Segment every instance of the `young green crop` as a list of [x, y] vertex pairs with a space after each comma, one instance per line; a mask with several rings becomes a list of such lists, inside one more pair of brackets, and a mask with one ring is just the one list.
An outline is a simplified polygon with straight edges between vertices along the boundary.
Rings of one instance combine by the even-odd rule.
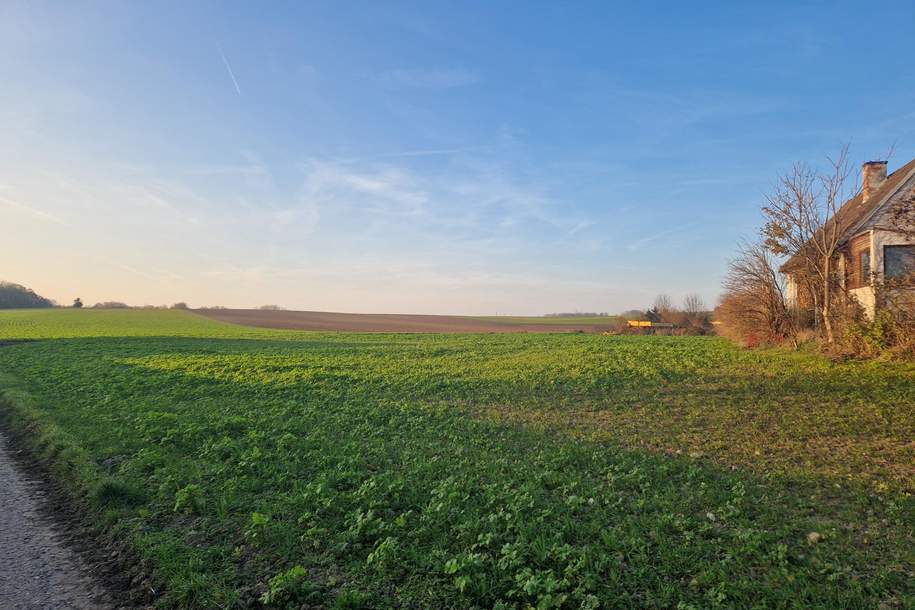
[[90, 497], [93, 514], [147, 559], [165, 590], [161, 607], [236, 607], [261, 602], [275, 607], [560, 608], [902, 607], [913, 604], [913, 445], [915, 434], [915, 366], [896, 363], [832, 363], [809, 354], [738, 350], [720, 339], [573, 335], [391, 335], [299, 333], [244, 328], [213, 322], [186, 312], [0, 312], [0, 340], [43, 339], [0, 348], [0, 387], [6, 388], [3, 408], [12, 426], [29, 422], [38, 447], [77, 493]]

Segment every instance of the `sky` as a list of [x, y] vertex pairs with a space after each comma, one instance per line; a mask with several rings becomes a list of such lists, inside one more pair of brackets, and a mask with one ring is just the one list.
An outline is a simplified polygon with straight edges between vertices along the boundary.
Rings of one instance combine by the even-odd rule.
[[778, 176], [798, 160], [819, 163], [848, 143], [855, 164], [893, 152], [889, 171], [915, 157], [915, 3], [705, 3], [702, 11], [679, 2], [48, 2], [0, 2], [0, 279], [20, 283], [62, 303], [116, 300], [138, 305], [185, 301], [194, 306], [252, 307], [272, 303], [291, 309], [358, 312], [534, 315], [562, 311], [617, 311], [648, 306], [658, 292], [679, 299], [696, 292], [713, 306], [729, 259], [741, 239], [756, 234], [762, 202]]

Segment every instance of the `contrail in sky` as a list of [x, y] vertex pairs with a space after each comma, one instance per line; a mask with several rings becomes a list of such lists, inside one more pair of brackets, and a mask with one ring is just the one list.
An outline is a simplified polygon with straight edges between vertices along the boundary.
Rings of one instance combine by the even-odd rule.
[[226, 57], [221, 48], [220, 47], [219, 52], [229, 75], [239, 96], [241, 95], [241, 93], [239, 85], [231, 67]]
[[58, 217], [54, 215], [14, 200], [3, 197], [0, 197], [0, 203], [41, 219], [46, 220], [60, 224], [64, 224], [64, 221]]

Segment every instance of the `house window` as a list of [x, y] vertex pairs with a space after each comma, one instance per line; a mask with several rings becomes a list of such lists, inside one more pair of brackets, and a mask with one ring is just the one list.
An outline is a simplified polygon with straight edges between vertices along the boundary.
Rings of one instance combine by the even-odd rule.
[[871, 280], [871, 252], [870, 243], [871, 237], [870, 233], [865, 233], [856, 237], [850, 241], [849, 249], [846, 254], [846, 288], [853, 289], [861, 288], [870, 286]]
[[871, 278], [870, 254], [870, 250], [862, 250], [854, 253], [848, 260], [847, 269], [846, 284], [847, 288], [854, 289], [869, 286]]
[[905, 278], [915, 273], [915, 245], [899, 245], [897, 246], [884, 246], [884, 272], [887, 279], [893, 279], [897, 280]]

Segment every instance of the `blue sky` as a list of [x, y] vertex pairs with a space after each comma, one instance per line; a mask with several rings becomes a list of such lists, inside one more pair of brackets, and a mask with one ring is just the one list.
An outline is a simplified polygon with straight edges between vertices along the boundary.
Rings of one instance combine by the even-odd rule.
[[3, 2], [0, 16], [0, 278], [22, 283], [58, 300], [121, 300], [136, 304], [185, 300], [194, 305], [254, 306], [270, 302], [297, 309], [380, 312], [527, 314], [576, 310], [616, 311], [648, 305], [656, 293], [699, 293], [712, 305], [734, 244], [756, 231], [762, 199], [778, 175], [798, 159], [819, 162], [848, 142], [854, 163], [881, 156], [895, 145], [890, 171], [915, 156], [914, 4], [816, 2], [707, 4], [703, 11], [679, 3], [431, 2], [297, 3], [75, 3]]

